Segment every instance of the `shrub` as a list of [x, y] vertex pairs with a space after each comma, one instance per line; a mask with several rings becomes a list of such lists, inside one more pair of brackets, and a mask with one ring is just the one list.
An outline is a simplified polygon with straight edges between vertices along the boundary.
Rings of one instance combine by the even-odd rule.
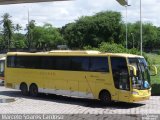
[[102, 42], [99, 46], [99, 51], [103, 52], [114, 53], [125, 53], [126, 51], [126, 49], [120, 44], [112, 43], [108, 43]]
[[160, 84], [152, 84], [152, 92], [151, 90], [152, 95], [160, 95]]
[[[84, 49], [87, 50], [97, 50], [102, 52], [115, 53], [126, 53], [140, 55], [140, 50], [139, 52], [136, 48], [130, 49], [129, 48], [126, 52], [126, 48], [121, 45], [123, 44], [110, 43], [106, 42], [102, 42], [101, 45], [100, 43], [98, 48], [94, 48], [90, 46], [85, 46]], [[151, 65], [151, 61], [146, 54], [147, 53], [143, 53], [144, 58], [145, 58], [149, 65], [150, 63]]]

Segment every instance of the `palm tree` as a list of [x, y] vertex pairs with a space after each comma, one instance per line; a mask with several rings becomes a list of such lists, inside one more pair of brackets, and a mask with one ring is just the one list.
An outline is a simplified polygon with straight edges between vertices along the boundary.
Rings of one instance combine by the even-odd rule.
[[27, 35], [27, 45], [30, 50], [33, 46], [32, 44], [33, 42], [32, 34], [34, 27], [35, 29], [35, 20], [31, 20], [27, 26], [26, 30], [27, 29], [26, 37]]
[[7, 48], [8, 52], [11, 44], [11, 43], [13, 32], [13, 28], [14, 28], [11, 19], [10, 21], [11, 16], [7, 13], [5, 13], [2, 17], [2, 21], [0, 21], [1, 24], [3, 24], [3, 28], [2, 32], [3, 36], [3, 39], [7, 46], [4, 46]]
[[22, 26], [21, 26], [18, 24], [16, 24], [15, 28], [14, 28], [16, 32], [17, 30], [18, 34], [21, 29], [22, 31]]

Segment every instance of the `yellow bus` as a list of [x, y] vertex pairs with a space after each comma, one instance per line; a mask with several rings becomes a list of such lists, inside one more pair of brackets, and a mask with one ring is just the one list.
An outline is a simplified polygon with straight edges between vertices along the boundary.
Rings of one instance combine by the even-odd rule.
[[[108, 104], [112, 101], [133, 102], [148, 100], [151, 95], [150, 74], [147, 63], [144, 58], [145, 57], [129, 54], [102, 53], [98, 51], [82, 51], [58, 50], [56, 51], [43, 52], [35, 53], [13, 52], [9, 52], [7, 55], [7, 59], [5, 73], [5, 85], [7, 88], [20, 89], [23, 95], [30, 95], [34, 97], [38, 95], [38, 93], [54, 94], [66, 96], [83, 98], [96, 99]], [[155, 74], [157, 72], [155, 67]]]

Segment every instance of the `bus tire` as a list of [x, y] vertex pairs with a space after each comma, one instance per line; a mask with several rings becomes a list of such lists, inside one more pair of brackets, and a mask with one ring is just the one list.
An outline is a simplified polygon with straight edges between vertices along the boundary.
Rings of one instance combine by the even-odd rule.
[[39, 96], [38, 95], [38, 88], [36, 84], [31, 84], [29, 90], [30, 96], [35, 97]]
[[104, 90], [105, 91], [101, 91], [99, 95], [99, 98], [102, 104], [107, 105], [111, 104], [111, 102], [112, 102], [110, 93], [108, 91]]
[[26, 83], [22, 83], [20, 86], [20, 88], [22, 95], [27, 96], [28, 94], [28, 88]]

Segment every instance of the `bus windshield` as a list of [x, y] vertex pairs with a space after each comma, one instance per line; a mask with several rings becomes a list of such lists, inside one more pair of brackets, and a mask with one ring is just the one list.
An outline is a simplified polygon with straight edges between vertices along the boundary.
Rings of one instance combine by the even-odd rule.
[[132, 87], [135, 89], [149, 89], [150, 87], [150, 83], [149, 85], [150, 81], [150, 75], [147, 63], [145, 59], [143, 58], [129, 58], [128, 61], [129, 59], [129, 64], [135, 66], [136, 68], [137, 76], [133, 77], [132, 78]]

